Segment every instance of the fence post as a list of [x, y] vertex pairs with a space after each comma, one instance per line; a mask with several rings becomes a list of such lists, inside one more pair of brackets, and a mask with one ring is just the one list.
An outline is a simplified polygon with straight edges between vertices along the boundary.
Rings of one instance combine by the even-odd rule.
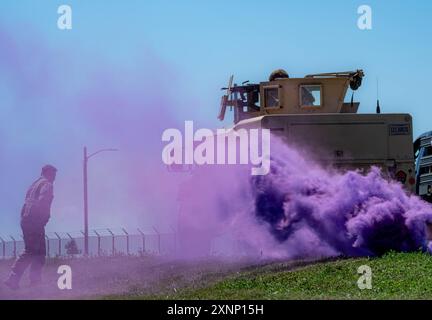
[[[84, 231], [81, 230], [80, 232], [83, 236], [84, 241], [85, 241], [86, 235], [84, 232]], [[91, 251], [89, 246], [89, 250], [88, 255], [87, 257], [91, 255], [90, 251]], [[85, 254], [84, 255], [85, 257]]]
[[56, 236], [59, 242], [58, 248], [59, 256], [63, 255], [62, 254], [61, 249], [62, 248], [61, 243], [61, 237], [57, 234], [59, 233], [55, 232], [54, 233]]
[[112, 238], [112, 255], [116, 254], [115, 253], [115, 236], [113, 232], [109, 229], [107, 229], [110, 234], [111, 234]]
[[153, 228], [157, 234], [158, 236], [158, 251], [160, 255], [161, 253], [161, 236], [158, 230], [153, 226]]
[[16, 242], [15, 238], [12, 236], [9, 237], [12, 239], [13, 243], [13, 249], [14, 247], [13, 251], [13, 255], [15, 259], [17, 257]]
[[127, 254], [128, 256], [130, 252], [129, 247], [129, 234], [123, 227], [122, 229], [126, 236], [126, 248]]
[[172, 225], [171, 228], [173, 230], [174, 240], [174, 254], [177, 254], [177, 232], [176, 230]]
[[66, 233], [66, 234], [72, 242], [73, 240], [74, 242], [74, 238], [69, 234], [71, 233]]
[[50, 257], [50, 240], [48, 236], [46, 235], [45, 234], [46, 241], [47, 239], [46, 255], [48, 257]]
[[4, 260], [6, 256], [6, 244], [3, 238], [1, 237], [0, 236], [0, 240], [2, 243], [2, 256]]
[[95, 230], [92, 231], [96, 234], [98, 242], [98, 256], [101, 256], [101, 241], [100, 234]]
[[142, 238], [142, 250], [144, 254], [145, 252], [145, 244], [146, 246], [145, 239], [145, 235], [138, 227], [137, 229], [140, 234], [141, 234]]

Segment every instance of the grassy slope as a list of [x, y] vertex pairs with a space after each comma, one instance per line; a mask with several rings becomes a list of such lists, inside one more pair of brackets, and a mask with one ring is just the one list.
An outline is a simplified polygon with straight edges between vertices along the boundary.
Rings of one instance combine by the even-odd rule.
[[[399, 253], [391, 253], [381, 258], [371, 259], [350, 259], [324, 262], [296, 268], [292, 270], [290, 265], [278, 263], [252, 269], [227, 276], [223, 278], [206, 284], [189, 286], [172, 293], [154, 296], [124, 296], [115, 298], [198, 299], [432, 299], [432, 256], [420, 253], [403, 254]], [[360, 290], [357, 285], [357, 281], [360, 276], [357, 272], [358, 267], [365, 264], [371, 267], [373, 273], [372, 290]]]

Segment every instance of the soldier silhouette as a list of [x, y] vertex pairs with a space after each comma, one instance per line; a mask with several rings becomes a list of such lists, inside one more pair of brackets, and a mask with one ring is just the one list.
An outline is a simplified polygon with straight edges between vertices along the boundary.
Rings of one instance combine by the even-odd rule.
[[50, 217], [50, 210], [53, 197], [53, 183], [56, 177], [57, 169], [51, 165], [47, 165], [42, 168], [41, 175], [29, 188], [26, 194], [24, 205], [21, 212], [21, 225], [25, 246], [24, 252], [18, 257], [13, 266], [9, 278], [4, 282], [10, 289], [18, 289], [21, 278], [26, 269], [30, 266], [30, 279], [31, 285], [38, 285], [41, 281], [42, 269], [45, 262], [46, 251], [45, 238], [45, 227]]

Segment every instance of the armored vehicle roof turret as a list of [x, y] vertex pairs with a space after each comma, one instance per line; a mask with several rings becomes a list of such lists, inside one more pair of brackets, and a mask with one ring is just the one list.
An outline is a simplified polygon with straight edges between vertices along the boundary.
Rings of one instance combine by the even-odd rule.
[[250, 84], [245, 82], [240, 86], [233, 84], [233, 77], [231, 76], [228, 87], [222, 89], [227, 90], [226, 94], [222, 97], [220, 112], [218, 118], [223, 121], [228, 106], [234, 108], [234, 122], [236, 123], [244, 119], [272, 114], [313, 114], [320, 113], [324, 114], [333, 113], [356, 113], [360, 103], [352, 101], [349, 104], [344, 102], [348, 87], [356, 91], [361, 85], [364, 74], [362, 70], [344, 72], [326, 73], [306, 75], [304, 78], [290, 78], [287, 72], [281, 69], [277, 69], [271, 74], [268, 81], [257, 84]]

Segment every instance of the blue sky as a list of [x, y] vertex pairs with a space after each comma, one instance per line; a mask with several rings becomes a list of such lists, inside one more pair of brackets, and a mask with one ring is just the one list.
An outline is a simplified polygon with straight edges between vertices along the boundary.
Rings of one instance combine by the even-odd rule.
[[[189, 1], [145, 0], [137, 1], [91, 0], [70, 1], [2, 0], [0, 4], [0, 28], [22, 45], [43, 46], [45, 51], [51, 53], [57, 73], [56, 81], [69, 76], [67, 87], [61, 87], [63, 93], [72, 95], [90, 81], [85, 72], [101, 62], [121, 78], [122, 71], [153, 70], [155, 60], [169, 70], [165, 76], [158, 80], [171, 101], [169, 107], [178, 119], [198, 120], [204, 125], [214, 127], [221, 124], [216, 121], [222, 86], [226, 85], [230, 74], [234, 74], [238, 83], [247, 80], [254, 82], [266, 80], [270, 72], [277, 68], [284, 68], [293, 78], [310, 73], [364, 69], [366, 76], [364, 83], [356, 95], [362, 113], [375, 112], [376, 80], [379, 79], [381, 109], [385, 112], [408, 112], [413, 115], [415, 136], [432, 129], [430, 91], [430, 83], [432, 47], [431, 34], [432, 1], [357, 1], [345, 0], [321, 1]], [[18, 195], [11, 198], [11, 204], [0, 205], [12, 217], [19, 209], [28, 177], [13, 188], [4, 184], [0, 189]], [[57, 28], [57, 7], [63, 4], [71, 5], [73, 12], [73, 30], [62, 31]], [[373, 30], [362, 31], [357, 28], [357, 8], [364, 3], [372, 7]], [[10, 77], [3, 75], [0, 79], [0, 92], [5, 106], [16, 98]], [[0, 232], [15, 231], [17, 221], [6, 218]], [[11, 128], [11, 122], [20, 120], [3, 117], [0, 122], [4, 128]], [[14, 141], [25, 144], [27, 140], [17, 134]], [[29, 67], [34, 53], [29, 49]], [[35, 148], [34, 141], [27, 146]], [[79, 143], [87, 143], [82, 138]], [[3, 67], [9, 62], [3, 61]]]
[[[76, 53], [85, 50], [123, 66], [133, 63], [143, 46], [148, 48], [175, 69], [181, 77], [184, 92], [197, 98], [204, 105], [200, 108], [200, 115], [214, 120], [220, 95], [219, 88], [226, 83], [229, 74], [234, 73], [239, 82], [244, 80], [259, 81], [265, 79], [273, 69], [283, 67], [293, 76], [301, 76], [308, 73], [364, 68], [366, 74], [365, 85], [359, 92], [359, 98], [362, 103], [362, 112], [370, 112], [374, 110], [376, 94], [376, 79], [379, 78], [382, 104], [383, 109], [388, 112], [410, 112], [416, 117], [415, 126], [416, 135], [429, 129], [427, 118], [429, 111], [428, 103], [419, 92], [428, 92], [428, 76], [431, 70], [430, 57], [432, 52], [430, 19], [432, 12], [432, 3], [428, 1], [353, 1], [345, 0], [325, 1], [220, 1], [90, 1], [4, 1], [0, 4], [0, 23], [18, 33], [35, 32], [54, 46], [65, 48]], [[73, 10], [73, 31], [60, 31], [56, 28], [57, 8], [60, 4], [70, 4]], [[370, 4], [373, 15], [373, 30], [361, 31], [356, 26], [358, 5]]]

